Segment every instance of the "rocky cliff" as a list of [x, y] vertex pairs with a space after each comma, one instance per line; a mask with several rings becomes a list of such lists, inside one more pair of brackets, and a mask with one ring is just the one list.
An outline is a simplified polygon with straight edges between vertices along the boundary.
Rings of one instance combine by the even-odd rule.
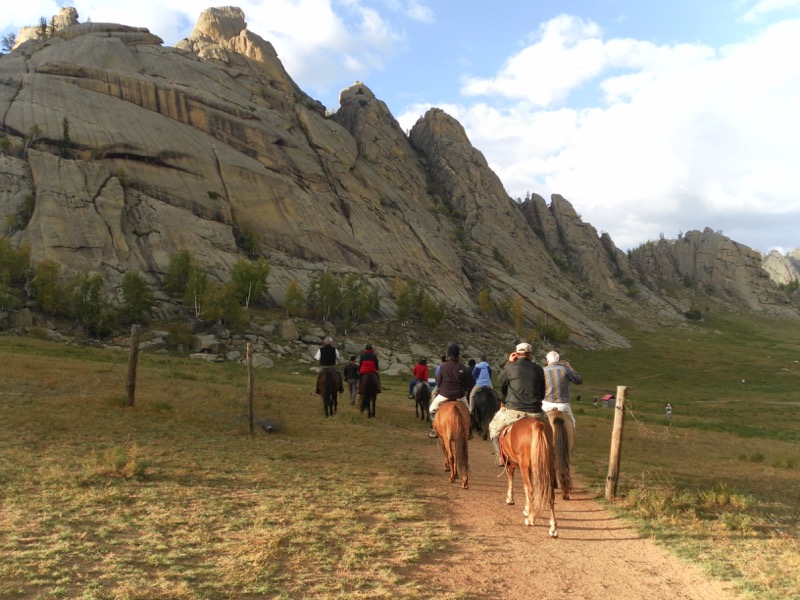
[[[446, 301], [455, 320], [474, 314], [479, 291], [489, 289], [493, 298], [521, 298], [527, 323], [543, 317], [566, 325], [574, 342], [588, 347], [625, 346], [628, 342], [605, 324], [610, 312], [642, 324], [681, 324], [686, 301], [673, 291], [691, 280], [695, 292], [713, 292], [748, 310], [795, 315], [748, 249], [710, 231], [692, 232], [679, 241], [640, 249], [629, 257], [582, 219], [567, 200], [556, 194], [549, 205], [538, 195], [520, 204], [513, 201], [458, 122], [437, 108], [427, 112], [406, 136], [384, 103], [359, 81], [341, 93], [339, 109], [332, 113], [300, 89], [284, 69], [272, 45], [247, 29], [243, 11], [230, 7], [204, 10], [192, 34], [172, 48], [145, 29], [114, 24], [80, 23], [70, 17], [47, 39], [28, 39], [0, 59], [0, 122], [6, 150], [0, 157], [0, 218], [17, 225], [7, 232], [15, 244], [30, 246], [33, 262], [51, 258], [62, 265], [66, 275], [95, 269], [114, 287], [128, 269], [140, 270], [157, 287], [174, 253], [188, 249], [214, 278], [225, 281], [232, 265], [244, 255], [236, 240], [243, 230], [259, 240], [260, 253], [271, 262], [270, 294], [279, 305], [291, 280], [306, 284], [317, 271], [360, 274], [382, 291], [382, 311], [390, 318], [395, 311], [390, 291], [394, 278], [418, 281], [438, 300]], [[28, 218], [20, 219], [32, 199], [35, 205]]]

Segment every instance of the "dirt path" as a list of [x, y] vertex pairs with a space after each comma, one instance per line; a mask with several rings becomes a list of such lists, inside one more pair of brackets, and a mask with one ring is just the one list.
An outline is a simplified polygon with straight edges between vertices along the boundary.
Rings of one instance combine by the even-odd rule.
[[453, 526], [465, 536], [454, 560], [429, 566], [425, 576], [434, 589], [474, 598], [592, 600], [611, 598], [615, 600], [683, 600], [733, 600], [739, 598], [730, 585], [710, 580], [695, 566], [670, 555], [652, 541], [641, 536], [594, 501], [579, 481], [571, 500], [565, 502], [557, 495], [556, 508], [559, 537], [555, 540], [547, 537], [547, 520], [538, 517], [535, 527], [524, 527], [522, 513], [524, 494], [519, 473], [515, 476], [515, 506], [505, 505], [507, 482], [504, 472], [494, 465], [489, 443], [477, 438], [470, 442], [470, 487], [464, 491], [458, 483], [450, 485], [443, 467], [443, 455], [432, 439], [426, 457], [431, 467], [431, 485], [447, 494]]

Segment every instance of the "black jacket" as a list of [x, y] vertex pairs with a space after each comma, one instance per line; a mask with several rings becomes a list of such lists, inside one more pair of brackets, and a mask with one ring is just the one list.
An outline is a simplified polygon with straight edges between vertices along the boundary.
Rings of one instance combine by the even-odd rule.
[[505, 398], [505, 406], [510, 409], [527, 412], [542, 412], [542, 401], [545, 395], [545, 388], [544, 371], [542, 366], [527, 359], [520, 359], [515, 362], [506, 364], [500, 375], [499, 383]]

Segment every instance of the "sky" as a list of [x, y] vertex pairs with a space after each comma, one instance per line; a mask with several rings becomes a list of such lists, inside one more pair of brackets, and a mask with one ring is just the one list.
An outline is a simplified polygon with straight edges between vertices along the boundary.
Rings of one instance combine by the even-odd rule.
[[[332, 111], [338, 108], [339, 93], [360, 80], [387, 106], [406, 131], [432, 106], [442, 109], [461, 123], [474, 147], [481, 151], [513, 199], [561, 194], [598, 233], [607, 232], [619, 248], [626, 251], [652, 239], [674, 239], [688, 231], [709, 228], [763, 253], [774, 249], [784, 254], [800, 245], [800, 0], [503, 0], [231, 0], [245, 12], [248, 29], [273, 44], [284, 67], [301, 88]], [[170, 46], [189, 35], [209, 0], [71, 1], [30, 0], [3, 4], [0, 32], [3, 36], [56, 14], [64, 5], [77, 8], [79, 21], [110, 22], [147, 28]]]

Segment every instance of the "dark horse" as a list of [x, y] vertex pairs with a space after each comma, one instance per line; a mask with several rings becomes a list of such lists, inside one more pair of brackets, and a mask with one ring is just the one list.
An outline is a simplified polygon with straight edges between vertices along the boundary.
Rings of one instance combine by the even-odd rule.
[[510, 505], [514, 504], [513, 491], [513, 477], [515, 469], [519, 467], [523, 478], [526, 500], [523, 512], [525, 525], [533, 525], [537, 513], [548, 507], [550, 512], [550, 522], [549, 537], [558, 537], [554, 506], [555, 495], [553, 485], [555, 477], [555, 459], [552, 445], [553, 435], [549, 421], [526, 417], [515, 422], [501, 432], [501, 455], [505, 462], [508, 484], [506, 503]]
[[465, 404], [459, 400], [449, 400], [440, 404], [432, 425], [434, 431], [440, 440], [445, 458], [445, 470], [450, 470], [449, 481], [453, 484], [460, 473], [462, 479], [462, 488], [468, 488], [469, 477], [468, 439], [470, 428], [469, 411]]
[[430, 387], [426, 381], [418, 381], [413, 388], [413, 393], [415, 401], [415, 416], [427, 422], [429, 419], [429, 408], [431, 396], [431, 392]]
[[336, 372], [328, 370], [324, 370], [319, 373], [317, 383], [317, 389], [319, 389], [323, 400], [323, 405], [326, 417], [336, 415], [338, 404], [338, 391], [341, 384]]
[[572, 489], [572, 483], [570, 465], [570, 458], [574, 442], [574, 427], [570, 415], [561, 411], [553, 410], [546, 413], [553, 429], [553, 444], [554, 448], [556, 477], [564, 500], [569, 500]]
[[378, 390], [378, 375], [375, 373], [366, 373], [361, 376], [359, 391], [361, 397], [360, 412], [368, 411], [368, 418], [375, 417], [375, 409]]
[[471, 424], [473, 429], [477, 432], [481, 433], [483, 439], [487, 440], [489, 432], [489, 425], [496, 413], [500, 407], [499, 399], [496, 391], [491, 388], [482, 388], [475, 393], [474, 398], [472, 420]]

